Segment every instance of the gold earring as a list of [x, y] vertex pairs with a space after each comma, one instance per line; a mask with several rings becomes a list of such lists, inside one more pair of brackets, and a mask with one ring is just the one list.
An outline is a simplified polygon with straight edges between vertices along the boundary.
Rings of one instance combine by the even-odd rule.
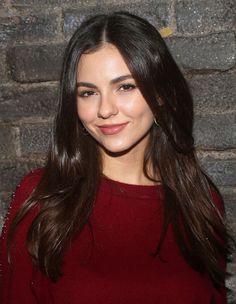
[[155, 123], [158, 128], [159, 126], [159, 124], [157, 122], [155, 116], [154, 118], [154, 123]]

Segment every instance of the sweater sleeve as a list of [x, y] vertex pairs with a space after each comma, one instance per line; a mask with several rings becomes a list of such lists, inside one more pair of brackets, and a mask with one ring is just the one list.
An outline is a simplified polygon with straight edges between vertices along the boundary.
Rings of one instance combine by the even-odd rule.
[[26, 247], [26, 237], [29, 226], [33, 219], [33, 215], [31, 211], [24, 218], [17, 227], [13, 240], [10, 253], [10, 262], [8, 261], [7, 244], [7, 239], [10, 226], [14, 217], [22, 205], [32, 192], [38, 183], [42, 175], [42, 170], [38, 169], [28, 174], [17, 187], [15, 193], [13, 194], [13, 198], [7, 213], [0, 240], [0, 304], [12, 304], [16, 303], [19, 304], [23, 303], [34, 304], [36, 303], [34, 296], [31, 290], [31, 282], [33, 267], [31, 259]]

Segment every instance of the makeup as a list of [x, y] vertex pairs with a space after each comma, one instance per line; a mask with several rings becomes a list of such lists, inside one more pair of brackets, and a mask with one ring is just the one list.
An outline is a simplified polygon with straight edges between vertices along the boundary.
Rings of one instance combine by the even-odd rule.
[[107, 135], [111, 135], [118, 134], [120, 132], [127, 126], [128, 122], [120, 124], [106, 124], [99, 126], [99, 128], [103, 134]]

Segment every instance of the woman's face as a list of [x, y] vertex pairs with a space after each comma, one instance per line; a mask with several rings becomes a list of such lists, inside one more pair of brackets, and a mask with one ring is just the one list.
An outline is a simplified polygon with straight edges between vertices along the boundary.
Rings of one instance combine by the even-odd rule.
[[77, 73], [77, 109], [79, 118], [89, 134], [95, 139], [104, 150], [110, 153], [122, 153], [137, 148], [146, 148], [148, 137], [150, 129], [153, 123], [153, 115], [149, 107], [136, 84], [124, 60], [116, 47], [107, 43], [98, 50], [89, 54], [83, 54], [79, 62]]

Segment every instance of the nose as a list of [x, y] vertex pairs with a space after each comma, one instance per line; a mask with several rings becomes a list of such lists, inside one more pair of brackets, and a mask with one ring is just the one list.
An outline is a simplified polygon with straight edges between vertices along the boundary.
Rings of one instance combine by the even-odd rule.
[[101, 94], [99, 107], [98, 112], [98, 117], [101, 118], [106, 119], [117, 114], [118, 112], [118, 108], [116, 102], [116, 97], [112, 94]]

